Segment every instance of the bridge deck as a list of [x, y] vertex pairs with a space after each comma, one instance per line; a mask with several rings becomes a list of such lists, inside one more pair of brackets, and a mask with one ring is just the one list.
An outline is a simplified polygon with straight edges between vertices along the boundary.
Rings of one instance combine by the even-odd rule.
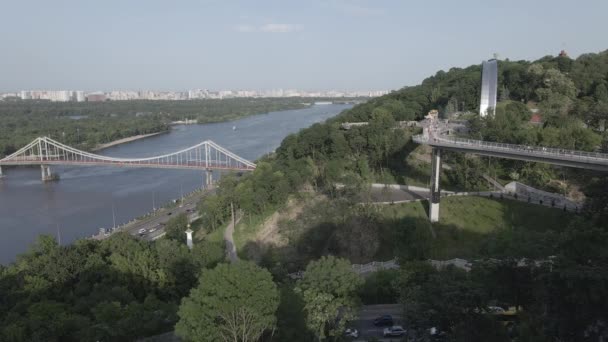
[[99, 155], [79, 150], [56, 141], [47, 137], [40, 137], [30, 143], [14, 153], [0, 160], [0, 166], [33, 165], [63, 165], [86, 166], [105, 166], [151, 168], [186, 169], [203, 169], [246, 171], [253, 171], [257, 165], [208, 140], [185, 149], [171, 153], [157, 156], [142, 158], [121, 158]]
[[597, 170], [604, 171], [608, 171], [608, 154], [542, 147], [498, 143], [444, 136], [445, 135], [430, 136], [418, 135], [413, 137], [413, 141], [420, 144], [425, 144], [442, 149], [503, 158], [547, 163], [565, 166]]
[[209, 169], [218, 170], [243, 171], [251, 171], [256, 168], [250, 167], [242, 167], [226, 165], [222, 165], [217, 163], [210, 163], [206, 166], [204, 162], [166, 163], [161, 163], [129, 162], [107, 161], [76, 161], [46, 160], [32, 159], [30, 160], [22, 160], [0, 161], [0, 166], [14, 166], [37, 165], [51, 165], [74, 166], [106, 166], [121, 167], [144, 168], [182, 169], [190, 169], [205, 170]]

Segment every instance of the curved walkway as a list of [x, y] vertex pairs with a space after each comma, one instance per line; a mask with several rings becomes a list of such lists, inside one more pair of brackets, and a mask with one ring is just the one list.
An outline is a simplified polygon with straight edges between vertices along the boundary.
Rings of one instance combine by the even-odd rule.
[[[368, 201], [362, 201], [361, 204], [365, 204], [370, 203], [379, 205], [405, 203], [428, 200], [430, 191], [428, 188], [394, 184], [371, 184], [371, 195]], [[532, 194], [524, 196], [504, 191], [484, 191], [456, 192], [441, 190], [441, 197], [464, 196], [475, 196], [499, 199], [507, 199], [561, 209], [578, 213], [582, 207], [578, 204], [570, 201], [558, 203], [538, 195]]]
[[[232, 263], [238, 261], [239, 259], [233, 237], [234, 229], [235, 228], [231, 220], [224, 233], [224, 238], [226, 250], [226, 258]], [[236, 218], [236, 225], [241, 221], [242, 215]]]

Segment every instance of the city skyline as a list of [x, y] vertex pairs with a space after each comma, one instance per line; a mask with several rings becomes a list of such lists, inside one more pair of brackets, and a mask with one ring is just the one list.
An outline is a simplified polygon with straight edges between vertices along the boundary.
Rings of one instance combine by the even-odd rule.
[[[608, 31], [608, 24], [602, 17], [608, 10], [608, 3], [588, 0], [576, 5], [565, 0], [528, 2], [521, 0], [511, 1], [509, 5], [469, 0], [455, 3], [410, 1], [347, 1], [341, 0], [288, 3], [274, 1], [250, 2], [182, 1], [170, 5], [161, 1], [108, 2], [95, 8], [73, 0], [51, 2], [38, 1], [6, 3], [0, 13], [1, 44], [5, 53], [0, 56], [0, 93], [25, 89], [157, 89], [170, 90], [199, 88], [204, 83], [219, 89], [393, 89], [414, 85], [439, 70], [479, 64], [496, 53], [502, 58], [533, 60], [565, 50], [574, 58], [584, 52], [598, 52], [606, 48], [600, 33]], [[551, 17], [552, 25], [538, 25], [538, 13]]]
[[90, 91], [76, 90], [22, 90], [14, 92], [0, 92], [0, 100], [8, 100], [15, 97], [24, 100], [48, 100], [52, 102], [80, 102], [91, 101], [95, 102], [109, 100], [115, 101], [126, 100], [182, 100], [205, 99], [248, 98], [281, 98], [292, 97], [315, 98], [342, 98], [375, 97], [388, 94], [391, 90], [371, 90], [349, 91], [336, 90], [322, 91], [311, 91], [294, 89], [250, 90], [245, 89], [231, 90], [227, 89], [221, 90], [212, 90], [199, 88], [182, 91], [129, 90]]

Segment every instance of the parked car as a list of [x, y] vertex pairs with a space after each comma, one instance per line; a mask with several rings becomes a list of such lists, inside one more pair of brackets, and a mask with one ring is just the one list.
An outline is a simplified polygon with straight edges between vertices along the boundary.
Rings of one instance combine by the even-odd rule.
[[487, 307], [487, 311], [488, 313], [497, 314], [504, 314], [505, 312], [505, 311], [502, 307], [498, 306], [489, 306]]
[[344, 333], [344, 336], [347, 337], [358, 338], [359, 334], [357, 329], [351, 328], [347, 328]]
[[392, 326], [384, 329], [383, 334], [384, 337], [397, 337], [405, 335], [406, 331], [403, 327], [399, 326]]
[[375, 318], [373, 324], [376, 326], [392, 326], [393, 324], [393, 319], [391, 315], [385, 315]]
[[139, 229], [138, 233], [140, 234], [138, 235], [142, 235], [146, 233], [146, 229], [145, 228], [141, 228], [142, 229]]

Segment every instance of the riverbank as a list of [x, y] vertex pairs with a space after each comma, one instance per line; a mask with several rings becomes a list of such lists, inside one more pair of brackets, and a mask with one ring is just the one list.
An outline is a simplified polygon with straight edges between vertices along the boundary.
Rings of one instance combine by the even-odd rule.
[[149, 134], [137, 135], [120, 139], [115, 140], [111, 142], [103, 144], [100, 144], [96, 147], [91, 150], [94, 151], [98, 151], [114, 146], [134, 141], [143, 139], [161, 134], [166, 133], [166, 131], [161, 132], [151, 133]]

